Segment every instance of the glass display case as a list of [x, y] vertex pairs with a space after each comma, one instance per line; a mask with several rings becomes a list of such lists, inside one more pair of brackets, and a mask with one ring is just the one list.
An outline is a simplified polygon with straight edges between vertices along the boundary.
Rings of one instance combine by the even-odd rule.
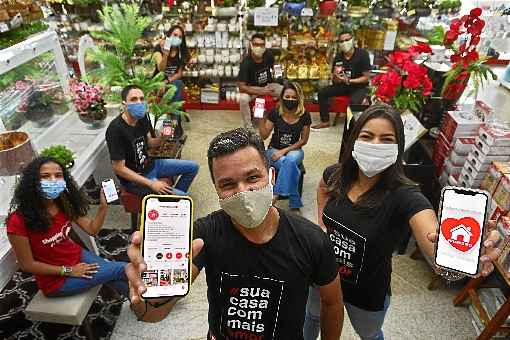
[[[97, 178], [113, 177], [105, 141], [105, 129], [114, 116], [109, 114], [100, 127], [93, 127], [81, 120], [69, 98], [69, 87], [68, 70], [57, 34], [53, 31], [45, 31], [9, 48], [0, 51], [0, 221], [4, 220], [9, 211], [9, 206], [16, 181], [16, 176], [25, 164], [29, 162], [40, 150], [53, 145], [62, 145], [73, 151], [74, 165], [69, 170], [79, 186], [83, 185], [88, 178], [95, 173], [98, 168], [110, 170]], [[0, 224], [0, 290], [9, 279], [16, 267], [15, 257], [6, 238], [5, 227]]]

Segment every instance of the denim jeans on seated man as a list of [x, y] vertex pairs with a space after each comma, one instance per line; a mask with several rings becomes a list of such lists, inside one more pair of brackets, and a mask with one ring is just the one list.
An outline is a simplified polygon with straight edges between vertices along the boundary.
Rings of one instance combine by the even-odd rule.
[[[199, 165], [195, 161], [176, 159], [156, 159], [151, 169], [144, 174], [145, 177], [151, 180], [158, 180], [162, 178], [174, 177], [179, 176], [179, 178], [172, 189], [174, 194], [182, 196], [187, 194], [189, 188], [199, 169]], [[126, 190], [139, 196], [142, 197], [153, 192], [150, 188], [134, 183], [125, 181], [121, 179], [121, 183]]]
[[[362, 340], [384, 340], [384, 335], [382, 330], [382, 326], [390, 303], [390, 298], [387, 294], [384, 304], [384, 308], [380, 311], [369, 311], [361, 309], [344, 301], [344, 305], [353, 328]], [[305, 320], [303, 332], [304, 340], [316, 340], [319, 334], [320, 328], [320, 300], [318, 287], [309, 287], [309, 294], [307, 302]]]
[[301, 172], [299, 166], [302, 162], [304, 158], [304, 153], [302, 149], [290, 151], [287, 154], [276, 161], [272, 160], [271, 156], [276, 149], [269, 148], [266, 152], [270, 165], [278, 170], [278, 174], [276, 178], [276, 182], [273, 189], [274, 194], [285, 196], [289, 196], [289, 208], [294, 209], [303, 207], [302, 200], [298, 189]]
[[89, 264], [98, 263], [98, 273], [93, 274], [92, 278], [67, 277], [61, 287], [49, 295], [49, 297], [58, 297], [75, 295], [83, 292], [95, 286], [102, 284], [108, 284], [124, 297], [128, 297], [128, 283], [125, 271], [125, 267], [128, 263], [115, 261], [108, 261], [84, 249], [82, 252], [80, 262]]

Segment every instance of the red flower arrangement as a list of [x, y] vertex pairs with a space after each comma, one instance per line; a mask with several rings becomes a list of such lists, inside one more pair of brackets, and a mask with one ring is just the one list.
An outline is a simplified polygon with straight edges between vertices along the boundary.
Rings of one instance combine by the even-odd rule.
[[[482, 9], [478, 8], [473, 8], [469, 14], [453, 20], [450, 25], [450, 29], [445, 33], [444, 42], [444, 46], [453, 50], [454, 54], [450, 58], [452, 65], [452, 69], [446, 73], [446, 79], [442, 91], [443, 99], [455, 101], [459, 99], [467, 85], [468, 81], [472, 77], [474, 84], [475, 92], [487, 80], [489, 73], [494, 80], [497, 78], [490, 68], [483, 64], [489, 59], [486, 57], [480, 57], [476, 49], [480, 41], [480, 36], [485, 26], [485, 21], [481, 19]], [[456, 48], [455, 43], [461, 37], [463, 42]]]
[[432, 89], [432, 82], [428, 75], [428, 69], [425, 67], [414, 62], [415, 57], [422, 53], [432, 53], [431, 47], [426, 44], [420, 43], [409, 48], [407, 52], [399, 51], [391, 53], [388, 57], [387, 72], [376, 76], [372, 79], [373, 93], [375, 97], [384, 102], [391, 104], [396, 108], [403, 111], [410, 110], [414, 112], [418, 112], [425, 101], [426, 97], [430, 96]]

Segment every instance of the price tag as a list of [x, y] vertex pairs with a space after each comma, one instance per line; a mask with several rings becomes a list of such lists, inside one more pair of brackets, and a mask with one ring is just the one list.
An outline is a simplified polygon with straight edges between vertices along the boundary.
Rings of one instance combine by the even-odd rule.
[[314, 13], [312, 8], [303, 8], [301, 12], [301, 16], [304, 17], [311, 17], [315, 14]]
[[264, 117], [265, 107], [265, 99], [263, 98], [256, 98], [254, 106], [254, 118], [262, 118]]
[[254, 9], [254, 26], [278, 26], [278, 8], [268, 8], [258, 7]]
[[412, 9], [413, 10], [409, 10], [407, 14], [409, 17], [414, 16], [416, 14], [416, 10]]

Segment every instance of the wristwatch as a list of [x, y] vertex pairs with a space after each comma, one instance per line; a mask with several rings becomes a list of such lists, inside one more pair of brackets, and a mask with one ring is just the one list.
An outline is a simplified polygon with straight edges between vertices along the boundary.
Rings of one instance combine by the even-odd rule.
[[72, 272], [72, 267], [62, 266], [62, 269], [61, 270], [62, 276], [70, 276], [70, 275]]

